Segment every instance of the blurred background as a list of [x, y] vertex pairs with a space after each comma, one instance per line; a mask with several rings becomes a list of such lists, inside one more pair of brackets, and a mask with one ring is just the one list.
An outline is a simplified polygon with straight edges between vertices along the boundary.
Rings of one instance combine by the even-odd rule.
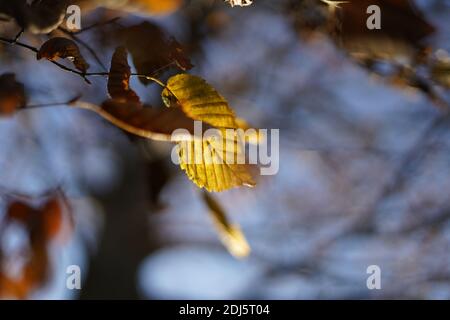
[[[280, 169], [277, 175], [259, 177], [256, 188], [240, 188], [214, 195], [233, 221], [240, 224], [252, 249], [247, 259], [236, 259], [222, 247], [199, 190], [170, 159], [171, 144], [135, 139], [88, 111], [61, 106], [23, 110], [12, 117], [0, 117], [0, 217], [4, 216], [11, 193], [36, 197], [60, 187], [69, 205], [69, 231], [51, 243], [48, 277], [26, 297], [36, 299], [138, 298], [145, 299], [368, 299], [387, 298], [450, 299], [450, 123], [446, 115], [450, 74], [434, 77], [436, 65], [447, 63], [450, 46], [450, 0], [382, 1], [382, 29], [372, 40], [350, 29], [368, 17], [362, 4], [359, 11], [346, 13], [346, 6], [353, 8], [354, 1], [335, 9], [317, 0], [255, 0], [252, 6], [233, 8], [221, 0], [180, 1], [162, 10], [135, 11], [124, 3], [113, 8], [82, 6], [82, 27], [117, 17], [121, 18], [79, 34], [79, 38], [90, 45], [107, 68], [117, 41], [112, 35], [116, 29], [149, 21], [177, 39], [186, 49], [195, 67], [189, 73], [202, 76], [227, 99], [237, 114], [258, 128], [280, 129]], [[32, 52], [5, 44], [0, 49], [0, 73], [13, 72], [26, 89], [30, 105], [65, 101], [82, 92], [84, 99], [98, 103], [106, 99], [106, 78], [92, 78], [91, 85], [45, 61], [36, 61]], [[3, 257], [9, 257], [24, 248], [24, 230], [15, 225], [0, 230]], [[132, 86], [144, 101], [159, 108], [159, 89], [132, 79]], [[81, 266], [82, 290], [66, 289], [67, 265]], [[368, 290], [366, 268], [372, 264], [381, 267], [381, 290]], [[20, 41], [37, 46], [49, 37], [25, 33]], [[80, 46], [93, 71], [102, 69], [85, 47]], [[4, 271], [13, 274], [22, 262], [11, 258]], [[0, 28], [2, 35], [13, 35], [18, 28], [7, 24]]]

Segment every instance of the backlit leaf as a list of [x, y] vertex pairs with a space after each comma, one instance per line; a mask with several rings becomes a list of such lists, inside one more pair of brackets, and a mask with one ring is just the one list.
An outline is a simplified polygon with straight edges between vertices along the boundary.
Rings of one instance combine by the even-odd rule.
[[249, 245], [246, 240], [244, 235], [241, 230], [239, 226], [231, 223], [227, 217], [225, 212], [218, 202], [210, 195], [206, 192], [203, 192], [203, 199], [208, 208], [214, 223], [216, 227], [222, 242], [229, 252], [234, 256], [238, 258], [242, 258], [248, 256], [251, 250]]
[[241, 157], [244, 146], [236, 135], [228, 136], [225, 129], [237, 129], [236, 116], [224, 98], [212, 87], [199, 77], [185, 74], [181, 74], [170, 78], [162, 93], [163, 101], [170, 107], [179, 106], [190, 118], [204, 122], [219, 130], [220, 136], [201, 139], [193, 139], [189, 141], [184, 141], [178, 144], [178, 149], [180, 161], [180, 166], [186, 173], [190, 179], [200, 187], [210, 191], [218, 192], [241, 186], [255, 186], [250, 170], [250, 166], [236, 160]]

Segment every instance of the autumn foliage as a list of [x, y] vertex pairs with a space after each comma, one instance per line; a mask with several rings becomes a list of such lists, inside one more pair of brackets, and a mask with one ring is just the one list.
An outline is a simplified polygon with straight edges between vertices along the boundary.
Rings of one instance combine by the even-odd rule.
[[[214, 197], [213, 193], [257, 185], [256, 165], [230, 163], [225, 160], [230, 153], [233, 159], [239, 158], [250, 143], [259, 144], [258, 138], [242, 141], [238, 135], [226, 136], [227, 129], [249, 129], [252, 125], [237, 115], [225, 96], [205, 79], [199, 75], [191, 59], [190, 48], [165, 31], [161, 26], [147, 20], [136, 22], [118, 21], [132, 12], [142, 17], [166, 15], [175, 12], [187, 4], [181, 0], [133, 0], [117, 1], [95, 0], [42, 0], [38, 1], [14, 0], [0, 1], [1, 24], [8, 23], [7, 34], [0, 34], [0, 41], [11, 50], [22, 50], [33, 57], [35, 64], [47, 64], [59, 71], [73, 74], [78, 89], [67, 93], [72, 99], [63, 102], [50, 100], [45, 104], [33, 104], [33, 93], [23, 85], [26, 75], [9, 71], [0, 74], [0, 117], [11, 120], [17, 113], [48, 106], [76, 110], [88, 110], [92, 116], [105, 120], [103, 125], [118, 129], [130, 137], [132, 141], [157, 141], [176, 147], [180, 170], [198, 191], [199, 196], [210, 213], [220, 239], [230, 253], [239, 258], [247, 256], [251, 250], [241, 229], [228, 218], [224, 208]], [[436, 30], [409, 0], [351, 1], [351, 4], [322, 0], [310, 1], [286, 1], [293, 32], [310, 41], [323, 37], [364, 71], [404, 91], [414, 89], [432, 102], [440, 112], [447, 113], [449, 106], [442, 93], [450, 87], [450, 60], [431, 55], [432, 49], [425, 40]], [[25, 230], [27, 245], [18, 254], [24, 261], [18, 273], [13, 275], [8, 273], [7, 264], [16, 257], [7, 256], [0, 246], [0, 297], [26, 298], [45, 284], [51, 271], [50, 246], [61, 238], [69, 236], [74, 226], [70, 202], [60, 188], [38, 198], [8, 193], [4, 218], [0, 223], [0, 240], [6, 230], [18, 225]], [[106, 8], [101, 20], [82, 30], [69, 30], [63, 25], [67, 7], [72, 4], [79, 5], [84, 13], [89, 13], [99, 7]], [[385, 26], [380, 31], [368, 32], [365, 23], [366, 7], [371, 4], [382, 6]], [[111, 46], [111, 52], [99, 52], [91, 48], [91, 42], [99, 40], [94, 37], [81, 41], [80, 34], [100, 29]], [[243, 0], [217, 1], [229, 10], [251, 10], [259, 1]], [[82, 89], [95, 82], [105, 80], [95, 102], [87, 100]], [[216, 137], [206, 138], [196, 136], [195, 121], [202, 122], [202, 132], [214, 128], [221, 134], [219, 142]], [[145, 95], [139, 95], [138, 85], [150, 92], [150, 88], [157, 92], [157, 100], [150, 103]], [[108, 63], [101, 63], [104, 56], [108, 57]]]

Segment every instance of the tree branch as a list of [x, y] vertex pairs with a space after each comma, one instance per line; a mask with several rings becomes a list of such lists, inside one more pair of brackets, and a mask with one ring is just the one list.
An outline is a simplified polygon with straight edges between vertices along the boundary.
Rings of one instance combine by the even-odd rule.
[[108, 69], [98, 56], [96, 52], [84, 41], [79, 38], [76, 34], [69, 31], [63, 28], [59, 27], [58, 30], [59, 30], [73, 39], [74, 41], [78, 43], [86, 49], [92, 56], [96, 61], [106, 72]]
[[[109, 72], [91, 72], [91, 73], [79, 71], [66, 66], [58, 62], [51, 60], [47, 60], [49, 61], [63, 70], [77, 75], [83, 78], [87, 84], [92, 84], [87, 77], [92, 76], [109, 76]], [[11, 45], [15, 45], [24, 48], [37, 54], [39, 52], [38, 48], [32, 46], [15, 40], [16, 39], [11, 39], [0, 37], [0, 41]], [[130, 75], [146, 79], [154, 82], [158, 84], [165, 89], [166, 85], [162, 81], [158, 79], [154, 76], [161, 70], [167, 68], [167, 65], [155, 71], [152, 75], [141, 74], [137, 73], [133, 73]]]

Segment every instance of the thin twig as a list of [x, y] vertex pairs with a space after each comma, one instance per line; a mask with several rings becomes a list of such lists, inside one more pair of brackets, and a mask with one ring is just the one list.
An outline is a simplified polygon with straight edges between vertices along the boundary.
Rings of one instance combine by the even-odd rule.
[[[13, 39], [9, 39], [2, 37], [0, 37], [0, 41], [12, 45], [14, 45], [25, 48], [37, 54], [39, 50], [35, 47], [29, 45], [15, 40]], [[91, 83], [86, 77], [86, 73], [81, 72], [70, 68], [62, 64], [52, 60], [48, 60], [52, 63], [62, 69], [69, 72], [76, 74], [80, 76], [89, 84], [91, 84]]]
[[[55, 61], [49, 60], [53, 64], [66, 71], [78, 75], [84, 79], [88, 84], [92, 83], [86, 78], [92, 76], [109, 76], [109, 72], [90, 72], [92, 73], [85, 72], [81, 72], [77, 70], [73, 69]], [[38, 53], [39, 50], [35, 47], [29, 45], [12, 39], [8, 39], [0, 36], [0, 42], [7, 43], [11, 45], [16, 45], [27, 49], [34, 52], [34, 53]], [[158, 70], [152, 75], [150, 75], [135, 73], [130, 74], [134, 76], [147, 79], [152, 81], [160, 85], [161, 87], [166, 88], [166, 85], [160, 80], [154, 77]]]
[[38, 49], [34, 47], [18, 41], [14, 39], [10, 39], [2, 37], [0, 37], [0, 41], [1, 41], [8, 44], [15, 45], [22, 47], [23, 47], [36, 53], [38, 52]]
[[96, 52], [84, 41], [81, 39], [75, 34], [61, 27], [60, 27], [57, 29], [64, 33], [70, 37], [76, 42], [78, 43], [86, 49], [92, 56], [101, 67], [106, 71], [108, 70], [106, 66], [98, 56]]
[[106, 25], [111, 24], [112, 24], [118, 21], [121, 17], [116, 17], [109, 20], [102, 22], [95, 23], [89, 26], [77, 31], [71, 33], [77, 34], [77, 35], [95, 28]]
[[22, 28], [21, 29], [16, 35], [14, 38], [14, 42], [17, 42], [19, 39], [23, 34], [25, 30], [26, 29]]
[[50, 107], [66, 105], [69, 105], [74, 103], [80, 99], [81, 95], [77, 95], [69, 100], [62, 102], [57, 102], [41, 104], [29, 105], [18, 108], [18, 110], [22, 110], [33, 109]]

